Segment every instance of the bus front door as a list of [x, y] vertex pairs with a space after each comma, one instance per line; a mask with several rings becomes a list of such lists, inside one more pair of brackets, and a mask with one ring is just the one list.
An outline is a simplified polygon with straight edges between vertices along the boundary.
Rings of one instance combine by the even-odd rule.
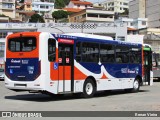
[[59, 54], [58, 52], [58, 60], [59, 64], [58, 75], [59, 80], [58, 85], [58, 91], [59, 93], [63, 92], [61, 93], [69, 92], [73, 91], [73, 83], [74, 85], [73, 76], [73, 66], [74, 68], [73, 63], [74, 63], [73, 58], [73, 45], [59, 43], [58, 50]]
[[150, 84], [150, 79], [151, 75], [150, 77], [150, 72], [152, 69], [152, 54], [151, 53], [153, 52], [149, 51], [144, 51], [144, 81], [146, 84], [147, 82], [149, 86]]

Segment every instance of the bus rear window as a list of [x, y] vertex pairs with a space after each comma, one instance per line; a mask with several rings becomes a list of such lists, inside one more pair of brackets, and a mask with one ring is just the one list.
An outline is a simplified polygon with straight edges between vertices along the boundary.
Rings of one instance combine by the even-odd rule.
[[9, 39], [8, 43], [8, 47], [10, 51], [15, 52], [28, 52], [34, 50], [36, 47], [36, 38], [34, 37], [17, 37], [19, 38], [15, 38]]

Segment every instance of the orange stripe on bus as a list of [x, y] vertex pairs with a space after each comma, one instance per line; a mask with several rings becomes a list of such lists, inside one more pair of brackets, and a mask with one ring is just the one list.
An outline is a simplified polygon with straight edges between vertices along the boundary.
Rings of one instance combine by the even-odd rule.
[[108, 78], [103, 72], [103, 77], [102, 75], [101, 79], [108, 79]]
[[52, 61], [50, 64], [50, 79], [54, 81], [57, 81], [58, 79], [58, 69], [53, 69], [54, 65], [54, 64]]
[[[64, 66], [64, 74], [65, 78], [64, 76], [65, 80], [71, 80], [71, 66]], [[61, 74], [61, 73], [60, 72], [60, 74]]]
[[86, 79], [87, 77], [85, 74], [81, 72], [78, 68], [74, 67], [74, 78], [75, 80]]

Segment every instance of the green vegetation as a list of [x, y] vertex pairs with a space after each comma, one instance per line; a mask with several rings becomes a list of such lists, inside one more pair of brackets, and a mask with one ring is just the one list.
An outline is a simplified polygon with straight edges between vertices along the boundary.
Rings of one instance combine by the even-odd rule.
[[45, 22], [43, 18], [43, 17], [38, 14], [34, 14], [33, 16], [32, 14], [30, 21], [28, 22], [39, 23], [44, 23]]
[[3, 14], [0, 14], [0, 17], [9, 17]]
[[69, 0], [55, 0], [55, 8], [57, 9], [61, 9], [65, 7], [67, 5], [69, 5], [67, 4], [71, 1]]
[[52, 17], [55, 19], [56, 22], [58, 19], [67, 18], [68, 16], [68, 12], [61, 10], [57, 11], [55, 11], [52, 13]]
[[123, 13], [120, 14], [122, 15], [129, 15], [129, 9], [126, 8]]

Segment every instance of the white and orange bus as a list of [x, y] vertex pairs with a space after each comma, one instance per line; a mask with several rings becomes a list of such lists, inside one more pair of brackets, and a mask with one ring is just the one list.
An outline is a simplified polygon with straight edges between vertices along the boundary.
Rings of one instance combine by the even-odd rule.
[[[113, 40], [111, 37], [102, 36], [85, 34], [81, 33], [63, 34], [54, 34], [43, 32], [22, 32], [9, 35], [6, 41], [5, 64], [5, 86], [9, 89], [16, 91], [35, 91], [43, 93], [61, 94], [70, 93], [82, 93], [86, 97], [92, 97], [96, 91], [109, 90], [123, 89], [128, 90], [134, 92], [138, 91], [143, 82], [148, 82], [150, 85], [150, 78], [144, 76], [149, 75], [151, 70], [150, 65], [150, 61], [151, 51], [146, 53], [144, 49], [142, 44], [132, 43]], [[144, 63], [148, 63], [144, 66]]]

